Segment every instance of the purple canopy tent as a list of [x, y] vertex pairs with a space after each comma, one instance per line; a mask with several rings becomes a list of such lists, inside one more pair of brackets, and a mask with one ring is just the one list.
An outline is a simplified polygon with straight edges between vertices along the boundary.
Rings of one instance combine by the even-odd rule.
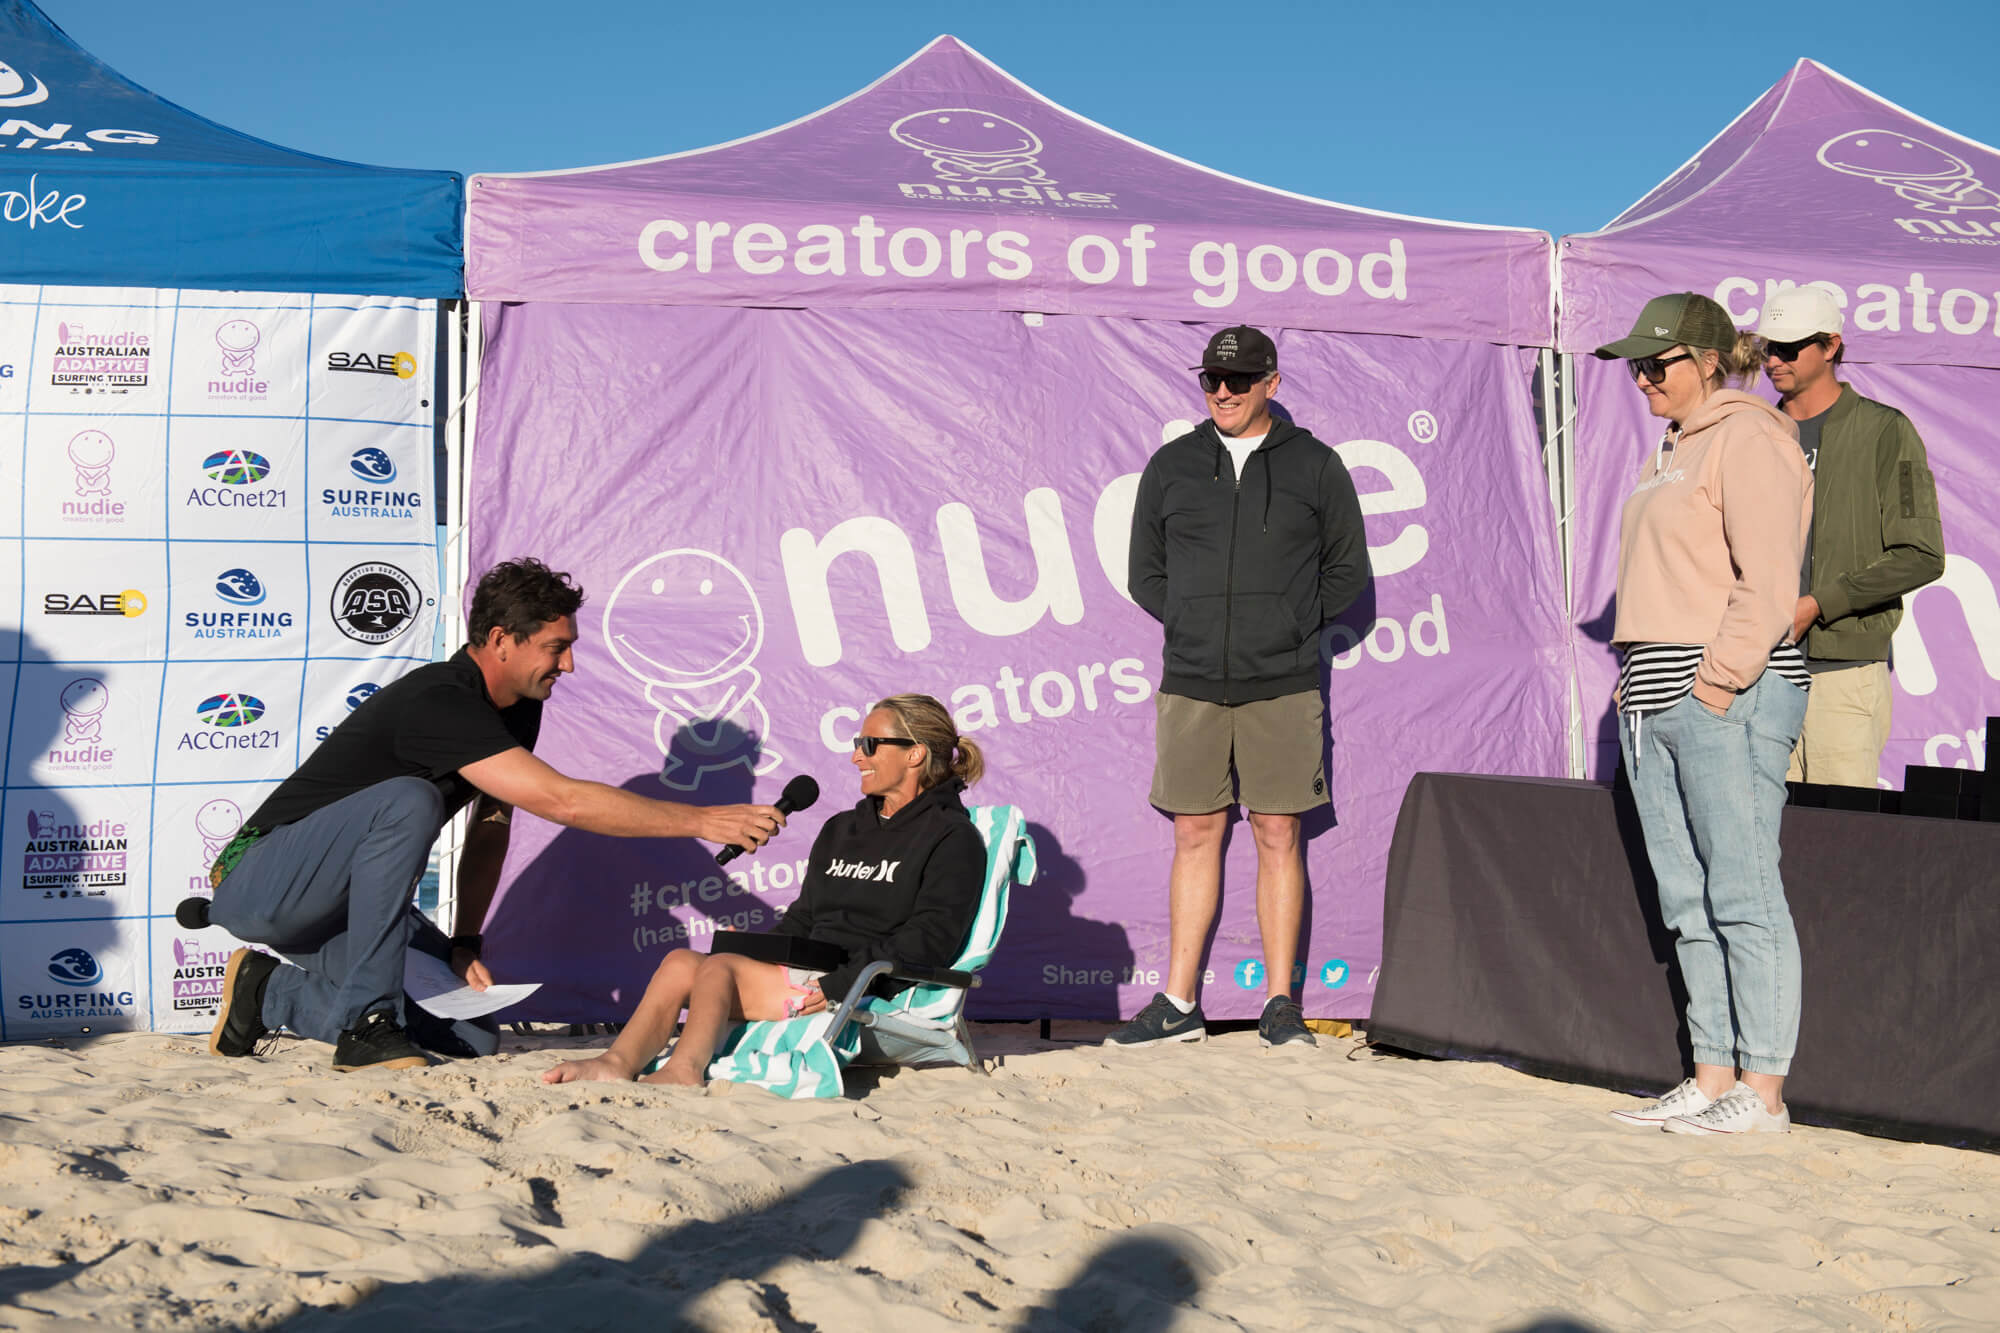
[[[483, 305], [483, 353], [469, 496], [469, 569], [531, 551], [576, 574], [589, 593], [577, 668], [547, 712], [540, 752], [561, 769], [699, 803], [772, 797], [793, 772], [813, 773], [828, 794], [772, 847], [721, 872], [694, 843], [600, 839], [522, 817], [487, 936], [496, 971], [548, 982], [517, 1016], [589, 1021], [623, 1017], [663, 952], [719, 928], [764, 928], [790, 899], [820, 819], [857, 796], [848, 745], [870, 700], [903, 689], [937, 694], [988, 753], [989, 776], [970, 798], [1021, 805], [1040, 844], [1041, 879], [1016, 893], [1008, 933], [973, 1007], [987, 1017], [1120, 1016], [1139, 1007], [1165, 974], [1170, 822], [1147, 804], [1161, 629], [1124, 595], [1127, 529], [1139, 471], [1152, 450], [1204, 413], [1188, 367], [1215, 326], [1251, 321], [1277, 336], [1288, 412], [1342, 452], [1362, 494], [1376, 576], [1363, 604], [1320, 636], [1331, 685], [1329, 774], [1338, 818], [1308, 822], [1311, 933], [1301, 994], [1312, 1015], [1365, 1015], [1374, 989], [1386, 849], [1405, 782], [1419, 768], [1552, 774], [1564, 767], [1568, 662], [1558, 560], [1531, 394], [1534, 353], [1551, 341], [1550, 243], [1544, 233], [1434, 222], [1329, 204], [1224, 176], [1129, 140], [1047, 101], [947, 36], [846, 101], [769, 133], [710, 149], [592, 170], [473, 178], [469, 188], [468, 290]], [[1251, 838], [1237, 827], [1204, 1003], [1218, 1018], [1254, 1015], [1263, 995]]]
[[1574, 420], [1573, 581], [1580, 695], [1593, 772], [1608, 776], [1618, 759], [1610, 700], [1617, 665], [1608, 645], [1620, 507], [1639, 465], [1660, 435], [1620, 364], [1595, 362], [1589, 351], [1624, 334], [1646, 298], [1681, 289], [1711, 294], [1747, 329], [1771, 293], [1802, 282], [1824, 285], [1845, 308], [1847, 348], [1841, 375], [1861, 392], [1903, 409], [1923, 435], [1937, 483], [1949, 560], [1943, 580], [1914, 596], [1895, 640], [1894, 726], [1881, 771], [1897, 787], [1906, 764], [1984, 767], [1984, 718], [2000, 709], [2000, 606], [1988, 571], [2000, 566], [2000, 528], [1989, 507], [2000, 459], [1991, 441], [2000, 406], [2000, 292], [1992, 262], [2000, 250], [2000, 153], [1911, 114], [1806, 59], [1673, 175], [1599, 232], [1563, 238], [1559, 255], [1562, 351], [1576, 356], [1567, 421]]

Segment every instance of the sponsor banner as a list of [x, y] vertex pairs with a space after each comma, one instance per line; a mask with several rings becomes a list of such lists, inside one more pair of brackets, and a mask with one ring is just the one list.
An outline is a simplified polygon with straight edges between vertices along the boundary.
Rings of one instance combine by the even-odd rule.
[[306, 426], [302, 420], [202, 418], [176, 421], [169, 448], [168, 509], [171, 535], [216, 540], [255, 541], [303, 540], [307, 537], [304, 463]]
[[153, 810], [152, 915], [171, 917], [181, 899], [191, 896], [210, 897], [208, 870], [225, 845], [275, 787], [276, 783], [221, 782], [157, 788]]
[[314, 316], [311, 362], [308, 373], [311, 413], [315, 418], [430, 425], [436, 380], [434, 310], [407, 302], [370, 302], [355, 310], [321, 311]]
[[[2000, 370], [1969, 367], [1875, 365], [1849, 362], [1840, 374], [1855, 390], [1904, 411], [1923, 438], [1939, 497], [1948, 563], [1942, 579], [1905, 600], [1905, 614], [1892, 644], [1893, 696], [1891, 734], [1881, 759], [1880, 782], [1900, 790], [1908, 764], [1984, 769], [1986, 751], [1985, 718], [2000, 711], [2000, 527], [1983, 500], [1999, 484], [1990, 453], [1991, 416]], [[1609, 646], [1615, 609], [1619, 514], [1633, 483], [1660, 436], [1660, 423], [1649, 415], [1623, 364], [1580, 358], [1575, 580], [1577, 664], [1592, 774], [1609, 779], [1618, 764], [1617, 720], [1610, 701], [1617, 674], [1617, 656]], [[1766, 381], [1752, 390], [1777, 400]]]
[[99, 920], [10, 924], [0, 934], [0, 1004], [4, 1004], [4, 1036], [9, 1040], [146, 1029], [150, 1016], [144, 922], [123, 923]]
[[170, 632], [171, 656], [176, 659], [237, 660], [299, 659], [306, 655], [308, 613], [307, 546], [288, 544], [186, 542], [175, 547], [175, 575]]
[[[522, 816], [487, 940], [497, 968], [547, 981], [523, 1014], [598, 1019], [624, 1013], [663, 953], [720, 928], [764, 929], [796, 894], [812, 838], [828, 814], [858, 799], [850, 744], [871, 700], [909, 689], [937, 695], [987, 754], [987, 778], [968, 799], [1021, 806], [1041, 849], [1042, 879], [1015, 892], [1008, 932], [975, 1003], [991, 1016], [1131, 1014], [1148, 999], [1166, 968], [1171, 821], [1147, 804], [1163, 631], [1124, 594], [1131, 513], [1147, 457], [1204, 415], [1189, 366], [1212, 328], [1078, 319], [1033, 326], [1009, 315], [522, 307], [505, 310], [484, 371], [494, 427], [474, 464], [475, 567], [570, 532], [559, 557], [588, 591], [575, 674], [556, 687], [537, 750], [559, 769], [676, 801], [770, 800], [793, 773], [814, 774], [827, 796], [767, 851], [719, 871], [700, 845], [586, 837]], [[1300, 992], [1311, 1014], [1366, 1014], [1378, 961], [1383, 865], [1404, 786], [1416, 770], [1561, 773], [1567, 725], [1562, 605], [1523, 352], [1505, 348], [1291, 331], [1280, 333], [1281, 405], [1343, 456], [1363, 501], [1375, 578], [1359, 605], [1316, 635], [1330, 688], [1328, 774], [1334, 809], [1306, 817], [1312, 930]], [[1254, 1017], [1263, 1000], [1252, 837], [1232, 837], [1204, 1004], [1215, 1017]], [[668, 379], [545, 369], [568, 348], [642, 345], [687, 372]], [[619, 442], [551, 486], [542, 442], [556, 435]], [[924, 390], [883, 398], [874, 366]], [[1243, 488], [1246, 522], [1264, 503], [1254, 472]], [[695, 468], [735, 479], [727, 492], [696, 484]], [[616, 890], [577, 897], [578, 881]]]
[[149, 921], [152, 988], [151, 1018], [153, 1030], [172, 1033], [206, 1033], [212, 1030], [220, 1005], [223, 981], [230, 955], [244, 943], [220, 927], [211, 926], [198, 931], [186, 931], [171, 919]]
[[9, 783], [47, 787], [136, 785], [151, 782], [162, 666], [158, 663], [57, 664], [30, 661], [21, 665], [14, 697], [9, 773]]
[[25, 536], [154, 539], [167, 535], [161, 497], [167, 476], [167, 421], [161, 417], [89, 415], [68, 411], [47, 413], [37, 410], [26, 418], [24, 475], [27, 498], [24, 510]]
[[[0, 401], [24, 410], [0, 415], [0, 492], [13, 483], [23, 502], [1, 508], [0, 578], [20, 589], [19, 627], [0, 652], [0, 694], [12, 701], [8, 786], [0, 803], [0, 938], [31, 924], [86, 919], [90, 934], [70, 942], [99, 960], [127, 949], [140, 963], [121, 1022], [144, 1026], [150, 1013], [188, 1022], [198, 975], [173, 976], [197, 942], [159, 933], [182, 897], [207, 890], [206, 872], [220, 846], [345, 711], [348, 696], [429, 660], [438, 606], [429, 368], [408, 376], [416, 408], [369, 409], [368, 392], [326, 409], [377, 410], [378, 419], [307, 419], [310, 339], [357, 347], [394, 337], [428, 350], [435, 314], [382, 299], [149, 290], [0, 288]], [[70, 1009], [35, 999], [28, 1033]], [[7, 961], [0, 988], [46, 968], [54, 944], [24, 973]], [[307, 688], [323, 707], [302, 718]], [[67, 338], [62, 362], [46, 339]]]
[[363, 703], [404, 669], [400, 663], [364, 661], [314, 661], [307, 664], [301, 729], [303, 752], [310, 752]]
[[173, 367], [175, 412], [183, 413], [215, 413], [284, 417], [305, 414], [305, 380], [298, 370], [307, 360], [310, 297], [266, 298], [274, 304], [249, 307], [201, 308], [182, 303], [177, 322], [177, 349]]
[[146, 910], [151, 788], [150, 787], [17, 789], [9, 793], [0, 838], [0, 864], [4, 864], [5, 900], [0, 905], [0, 919], [64, 918], [90, 915], [119, 916], [143, 914]]
[[[35, 289], [0, 286], [0, 413], [12, 413], [24, 410], [31, 381], [31, 354], [36, 318]], [[12, 304], [18, 300], [26, 304]]]
[[211, 663], [168, 663], [160, 702], [157, 780], [163, 783], [250, 781], [288, 773], [297, 757], [300, 675], [297, 663], [238, 661]]
[[23, 580], [26, 613], [24, 627], [34, 648], [51, 658], [70, 661], [161, 660], [168, 622], [162, 575], [165, 558], [164, 543], [133, 541], [72, 542], [31, 539], [24, 543]]
[[[128, 296], [156, 298], [144, 304], [61, 304], [59, 295], [45, 294], [38, 316], [33, 362], [32, 407], [39, 412], [61, 411], [106, 415], [165, 413], [168, 403], [168, 368], [172, 357], [174, 320], [173, 293], [132, 293]], [[110, 299], [98, 294], [93, 301]]]
[[345, 541], [422, 542], [432, 540], [436, 525], [432, 497], [434, 474], [431, 433], [428, 429], [386, 428], [380, 424], [329, 422], [314, 424], [311, 465], [308, 476], [310, 530], [317, 539]]
[[315, 546], [311, 551], [311, 585], [315, 600], [310, 628], [310, 652], [313, 657], [413, 657], [428, 661], [438, 607], [436, 562], [433, 548], [416, 546], [377, 548], [373, 556], [367, 547]]

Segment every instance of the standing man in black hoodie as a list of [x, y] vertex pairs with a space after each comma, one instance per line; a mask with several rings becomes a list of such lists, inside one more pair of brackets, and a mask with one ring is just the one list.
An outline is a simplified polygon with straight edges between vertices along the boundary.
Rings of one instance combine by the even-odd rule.
[[1165, 628], [1163, 677], [1156, 699], [1156, 766], [1150, 800], [1175, 818], [1175, 848], [1170, 874], [1170, 952], [1167, 988], [1106, 1042], [1125, 1047], [1205, 1039], [1205, 1022], [1197, 1001], [1202, 952], [1220, 900], [1223, 837], [1229, 809], [1239, 798], [1247, 808], [1258, 852], [1257, 904], [1268, 991], [1258, 1030], [1264, 1045], [1315, 1044], [1291, 988], [1303, 917], [1304, 873], [1299, 816], [1328, 801], [1323, 759], [1325, 710], [1320, 688], [1318, 631], [1353, 602], [1370, 576], [1363, 523], [1355, 488], [1338, 454], [1305, 431], [1272, 417], [1270, 402], [1280, 383], [1273, 340], [1255, 328], [1238, 325], [1215, 334], [1196, 368], [1211, 420], [1155, 452], [1143, 474], [1134, 511], [1129, 563], [1130, 595]]

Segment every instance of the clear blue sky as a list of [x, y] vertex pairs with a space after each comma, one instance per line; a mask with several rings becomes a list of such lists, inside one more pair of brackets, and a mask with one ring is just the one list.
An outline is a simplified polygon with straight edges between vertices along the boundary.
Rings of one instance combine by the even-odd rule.
[[1540, 227], [1556, 234], [1596, 228], [1648, 191], [1805, 55], [1961, 135], [2000, 144], [2000, 0], [1862, 4], [1848, 0], [1540, 6], [1415, 0], [1209, 5], [1170, 0], [978, 4], [763, 0], [731, 5], [599, 0], [537, 5], [520, 0], [183, 0], [42, 0], [44, 10], [82, 44], [135, 81], [214, 120], [290, 147], [369, 163], [475, 171], [550, 169], [657, 155], [752, 134], [822, 107], [871, 81], [941, 32], [951, 32], [1051, 99], [1162, 149], [1268, 184], [1352, 204], [1461, 220]]

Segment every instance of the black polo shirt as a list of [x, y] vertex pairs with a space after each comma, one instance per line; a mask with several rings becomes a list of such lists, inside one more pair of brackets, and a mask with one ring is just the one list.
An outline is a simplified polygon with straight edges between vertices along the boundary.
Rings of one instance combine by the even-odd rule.
[[458, 773], [464, 767], [519, 746], [532, 749], [538, 737], [543, 702], [526, 698], [503, 710], [494, 705], [479, 668], [463, 647], [448, 660], [423, 666], [384, 687], [353, 711], [245, 822], [265, 832], [299, 820], [336, 801], [390, 778], [413, 775], [434, 782], [443, 798], [447, 818], [468, 804], [478, 791]]

